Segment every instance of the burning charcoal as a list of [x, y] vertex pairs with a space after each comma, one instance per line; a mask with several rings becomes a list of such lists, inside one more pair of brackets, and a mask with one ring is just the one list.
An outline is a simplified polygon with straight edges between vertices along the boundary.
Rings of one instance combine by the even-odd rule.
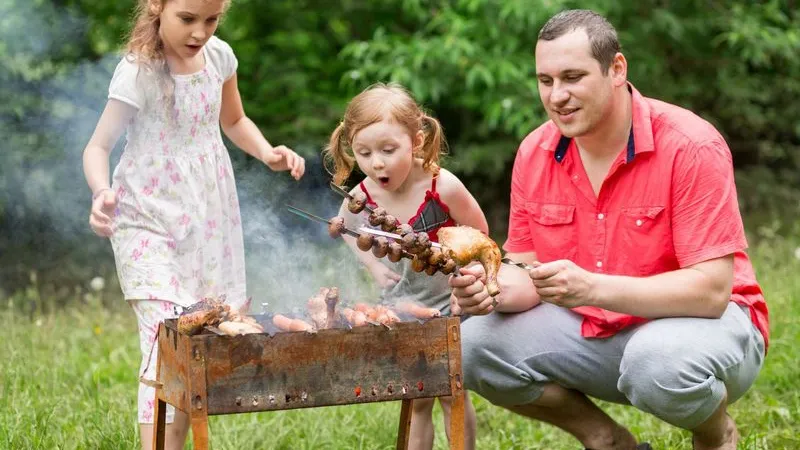
[[411, 265], [411, 269], [418, 273], [424, 271], [427, 265], [426, 261], [417, 257], [416, 257], [412, 260]]
[[394, 216], [387, 214], [384, 219], [383, 223], [381, 225], [381, 230], [388, 232], [394, 232], [399, 224], [397, 220]]
[[382, 225], [383, 222], [387, 213], [385, 209], [381, 207], [376, 207], [370, 214], [368, 220], [371, 226], [377, 226]]
[[337, 216], [330, 219], [329, 224], [328, 231], [331, 238], [335, 239], [341, 236], [344, 229], [344, 217]]
[[357, 246], [360, 250], [365, 251], [369, 251], [372, 247], [374, 243], [374, 235], [367, 233], [363, 233], [358, 236], [357, 241]]
[[413, 228], [411, 225], [406, 223], [407, 224], [402, 224], [397, 227], [396, 233], [404, 237], [409, 234], [414, 232]]
[[430, 255], [428, 258], [428, 264], [434, 266], [439, 266], [444, 264], [446, 257], [439, 248], [430, 248]]
[[360, 213], [365, 208], [367, 199], [366, 194], [362, 191], [357, 191], [353, 196], [348, 202], [348, 209], [351, 213], [356, 214]]
[[454, 260], [450, 259], [447, 259], [441, 269], [441, 272], [446, 275], [448, 275], [454, 272], [457, 266], [457, 265]]
[[372, 250], [374, 256], [378, 258], [383, 258], [388, 254], [389, 248], [388, 239], [382, 236], [380, 236], [375, 239]]
[[397, 262], [401, 260], [403, 256], [403, 252], [401, 244], [395, 241], [389, 243], [389, 248], [388, 259], [392, 262]]

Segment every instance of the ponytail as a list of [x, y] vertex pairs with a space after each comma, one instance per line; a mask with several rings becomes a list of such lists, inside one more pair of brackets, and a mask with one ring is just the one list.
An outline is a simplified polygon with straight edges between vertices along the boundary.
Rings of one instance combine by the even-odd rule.
[[325, 167], [328, 172], [334, 176], [334, 183], [341, 186], [349, 177], [355, 165], [355, 159], [347, 153], [346, 149], [347, 145], [345, 141], [346, 132], [344, 122], [341, 122], [332, 133], [328, 146], [324, 150]]
[[438, 120], [424, 113], [421, 119], [423, 131], [425, 135], [422, 151], [423, 169], [434, 174], [438, 174], [440, 157], [446, 150], [446, 142], [441, 124]]

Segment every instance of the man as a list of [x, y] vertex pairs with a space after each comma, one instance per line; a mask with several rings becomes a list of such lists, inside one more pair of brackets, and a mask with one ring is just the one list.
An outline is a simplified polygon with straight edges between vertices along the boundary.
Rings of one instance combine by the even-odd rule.
[[733, 419], [725, 413], [728, 405], [744, 395], [760, 371], [768, 339], [768, 312], [745, 250], [747, 245], [737, 201], [730, 150], [713, 126], [687, 110], [642, 96], [627, 80], [627, 64], [613, 27], [595, 12], [579, 10], [557, 13], [541, 30], [535, 51], [539, 93], [550, 120], [524, 138], [513, 169], [508, 240], [503, 244], [509, 258], [535, 266], [529, 271], [506, 265], [500, 271], [501, 292], [495, 300], [488, 296], [479, 266], [462, 270], [463, 276], [451, 278], [456, 311], [478, 316], [462, 324], [463, 362], [467, 387], [494, 403], [520, 414], [555, 425], [576, 437], [585, 447], [595, 449], [647, 449], [630, 432], [599, 409], [588, 397], [631, 405], [692, 432], [694, 450], [734, 449], [739, 436]]

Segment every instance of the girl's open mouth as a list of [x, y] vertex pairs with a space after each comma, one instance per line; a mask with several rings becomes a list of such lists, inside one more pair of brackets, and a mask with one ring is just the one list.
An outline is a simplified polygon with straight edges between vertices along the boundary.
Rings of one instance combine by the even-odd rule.
[[383, 185], [387, 185], [389, 182], [389, 177], [378, 177], [378, 181]]

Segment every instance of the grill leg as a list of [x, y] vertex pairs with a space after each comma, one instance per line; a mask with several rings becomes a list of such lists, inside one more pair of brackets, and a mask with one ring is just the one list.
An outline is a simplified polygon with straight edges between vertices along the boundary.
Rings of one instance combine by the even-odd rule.
[[399, 450], [408, 450], [411, 419], [413, 411], [412, 406], [414, 400], [404, 399], [402, 402], [396, 449]]
[[155, 450], [164, 450], [165, 446], [166, 411], [166, 403], [159, 398], [160, 389], [156, 389], [154, 408], [153, 444], [152, 448]]
[[204, 413], [196, 413], [191, 415], [191, 425], [194, 448], [196, 450], [208, 450], [209, 446], [208, 429], [208, 416]]
[[465, 400], [464, 395], [467, 395], [462, 389], [458, 389], [457, 393], [452, 397], [452, 401], [450, 423], [450, 450], [463, 450], [465, 445]]
[[[162, 390], [160, 386], [156, 384], [155, 388], [154, 403], [154, 413], [153, 436], [152, 448], [155, 450], [164, 450], [165, 446], [166, 411], [166, 405], [165, 401], [161, 399]], [[159, 380], [161, 357], [161, 352], [158, 352], [156, 360], [156, 376], [155, 380]], [[158, 340], [153, 344], [158, 346]]]

